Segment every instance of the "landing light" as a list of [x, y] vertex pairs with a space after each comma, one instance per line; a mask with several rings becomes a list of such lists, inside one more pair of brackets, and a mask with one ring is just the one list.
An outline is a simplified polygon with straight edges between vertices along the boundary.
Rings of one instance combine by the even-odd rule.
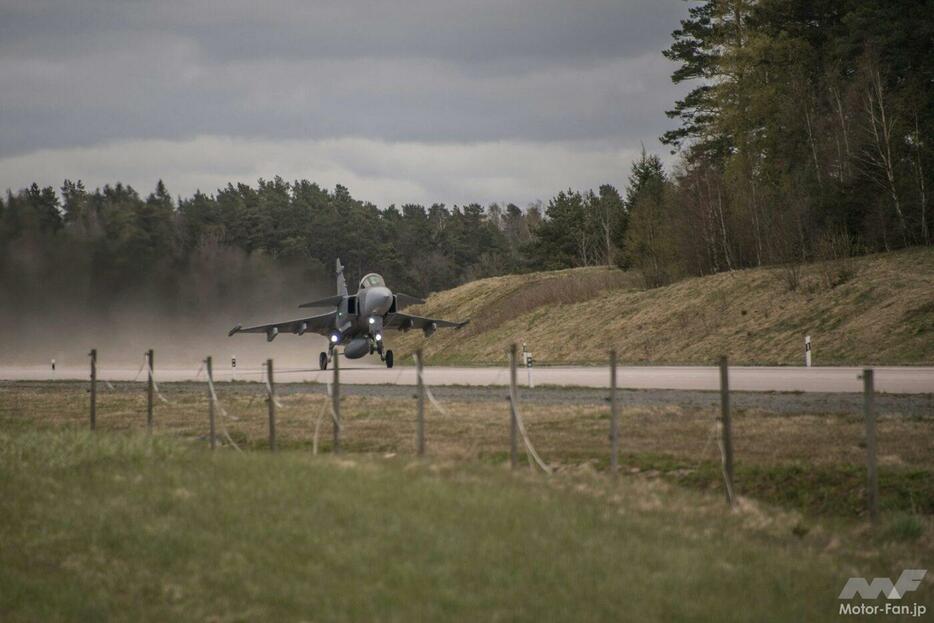
[[382, 335], [379, 333], [378, 332], [375, 336], [375, 338], [377, 341], [381, 341], [382, 339]]
[[337, 334], [333, 334], [330, 336], [330, 340], [331, 342], [336, 344], [337, 343], [339, 338]]
[[371, 325], [375, 323], [375, 319], [372, 317], [371, 316], [368, 320], [369, 324], [371, 324]]

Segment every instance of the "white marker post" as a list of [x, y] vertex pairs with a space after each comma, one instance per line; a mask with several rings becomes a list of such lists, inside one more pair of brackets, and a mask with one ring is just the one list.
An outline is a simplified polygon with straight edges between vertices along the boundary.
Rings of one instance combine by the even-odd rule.
[[805, 367], [811, 367], [812, 362], [811, 353], [811, 336], [807, 335], [805, 338]]
[[525, 365], [527, 369], [528, 385], [529, 389], [534, 387], [532, 376], [533, 361], [531, 352], [528, 351], [527, 345], [524, 341], [523, 346], [523, 358]]
[[232, 354], [231, 359], [231, 366], [232, 370], [231, 381], [235, 381], [235, 376], [234, 372], [236, 368], [236, 356]]
[[56, 361], [53, 357], [53, 359], [51, 359], [51, 368], [53, 380], [55, 377], [56, 365]]

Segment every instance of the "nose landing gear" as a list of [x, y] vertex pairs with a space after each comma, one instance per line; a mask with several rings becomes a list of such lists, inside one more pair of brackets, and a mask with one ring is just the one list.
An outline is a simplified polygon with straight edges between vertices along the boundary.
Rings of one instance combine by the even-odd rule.
[[328, 365], [328, 364], [335, 354], [335, 348], [332, 342], [329, 346], [327, 353], [321, 352], [319, 356], [319, 366], [321, 370], [326, 370]]
[[393, 350], [383, 350], [383, 341], [374, 339], [371, 345], [370, 353], [372, 354], [375, 350], [380, 356], [381, 361], [385, 362], [387, 368], [393, 368]]

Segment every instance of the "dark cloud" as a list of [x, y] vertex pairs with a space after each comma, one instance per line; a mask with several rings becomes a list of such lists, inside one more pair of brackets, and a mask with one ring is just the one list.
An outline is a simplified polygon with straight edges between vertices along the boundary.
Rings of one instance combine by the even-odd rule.
[[389, 2], [370, 0], [360, 2], [250, 1], [217, 2], [76, 0], [68, 3], [33, 0], [0, 5], [0, 160], [46, 150], [155, 139], [185, 142], [202, 135], [271, 141], [355, 138], [384, 142], [451, 143], [603, 142], [630, 151], [643, 142], [650, 147], [669, 124], [663, 112], [681, 91], [670, 84], [671, 66], [659, 55], [688, 8], [682, 0], [599, 1], [507, 0]]
[[443, 59], [456, 62], [489, 62], [512, 58], [534, 63], [573, 59], [602, 59], [637, 55], [666, 46], [668, 35], [685, 11], [684, 0], [585, 0], [571, 3], [566, 0], [499, 0], [387, 2], [383, 0], [312, 2], [301, 0], [262, 2], [112, 1], [88, 0], [65, 3], [33, 0], [3, 9], [4, 18], [0, 24], [0, 49], [30, 50], [34, 53], [54, 55], [92, 44], [88, 39], [106, 33], [170, 33], [197, 41], [212, 60], [279, 58], [329, 58], [408, 57]]

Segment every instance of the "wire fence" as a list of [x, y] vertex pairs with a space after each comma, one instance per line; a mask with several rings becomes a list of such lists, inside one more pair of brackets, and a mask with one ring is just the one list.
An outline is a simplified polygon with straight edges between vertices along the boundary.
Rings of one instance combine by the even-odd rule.
[[[341, 395], [340, 366], [335, 364], [318, 391], [296, 390], [288, 385], [282, 394], [274, 376], [308, 373], [307, 367], [275, 370], [271, 359], [263, 366], [236, 369], [235, 376], [259, 382], [219, 384], [209, 356], [186, 382], [159, 385], [152, 351], [147, 351], [133, 382], [109, 380], [106, 368], [99, 369], [96, 351], [91, 352], [90, 388], [74, 384], [68, 389], [23, 397], [18, 410], [49, 414], [49, 419], [76, 425], [81, 402], [87, 405], [91, 429], [132, 430], [142, 427], [144, 411], [146, 428], [235, 452], [307, 448], [313, 454], [347, 452], [471, 458], [489, 462], [507, 461], [516, 469], [524, 452], [529, 468], [547, 474], [585, 463], [616, 476], [621, 473], [682, 472], [686, 483], [709, 475], [714, 464], [725, 498], [732, 507], [744, 490], [745, 476], [737, 483], [736, 433], [749, 465], [760, 465], [773, 459], [805, 459], [815, 446], [824, 443], [829, 454], [831, 442], [848, 436], [847, 445], [859, 447], [860, 458], [849, 448], [846, 459], [851, 467], [856, 460], [864, 464], [860, 498], [871, 521], [876, 522], [880, 514], [879, 448], [908, 440], [931, 425], [927, 420], [912, 430], [909, 422], [886, 421], [880, 434], [876, 410], [873, 369], [865, 369], [862, 421], [845, 420], [833, 431], [822, 433], [812, 422], [779, 433], [785, 437], [782, 449], [768, 440], [785, 423], [777, 420], [772, 432], [742, 412], [737, 431], [730, 402], [729, 367], [725, 356], [720, 361], [720, 409], [688, 409], [678, 407], [621, 411], [614, 353], [610, 353], [610, 386], [605, 405], [543, 405], [523, 401], [517, 378], [517, 350], [514, 344], [509, 351], [509, 393], [499, 401], [440, 400], [425, 381], [422, 353], [415, 353], [416, 387], [412, 399]], [[810, 447], [790, 447], [809, 434], [813, 437]], [[921, 495], [922, 512], [932, 503]], [[138, 391], [138, 380], [145, 381], [146, 392]], [[916, 452], [928, 451], [922, 438]], [[325, 429], [331, 429], [331, 439], [321, 438]]]

